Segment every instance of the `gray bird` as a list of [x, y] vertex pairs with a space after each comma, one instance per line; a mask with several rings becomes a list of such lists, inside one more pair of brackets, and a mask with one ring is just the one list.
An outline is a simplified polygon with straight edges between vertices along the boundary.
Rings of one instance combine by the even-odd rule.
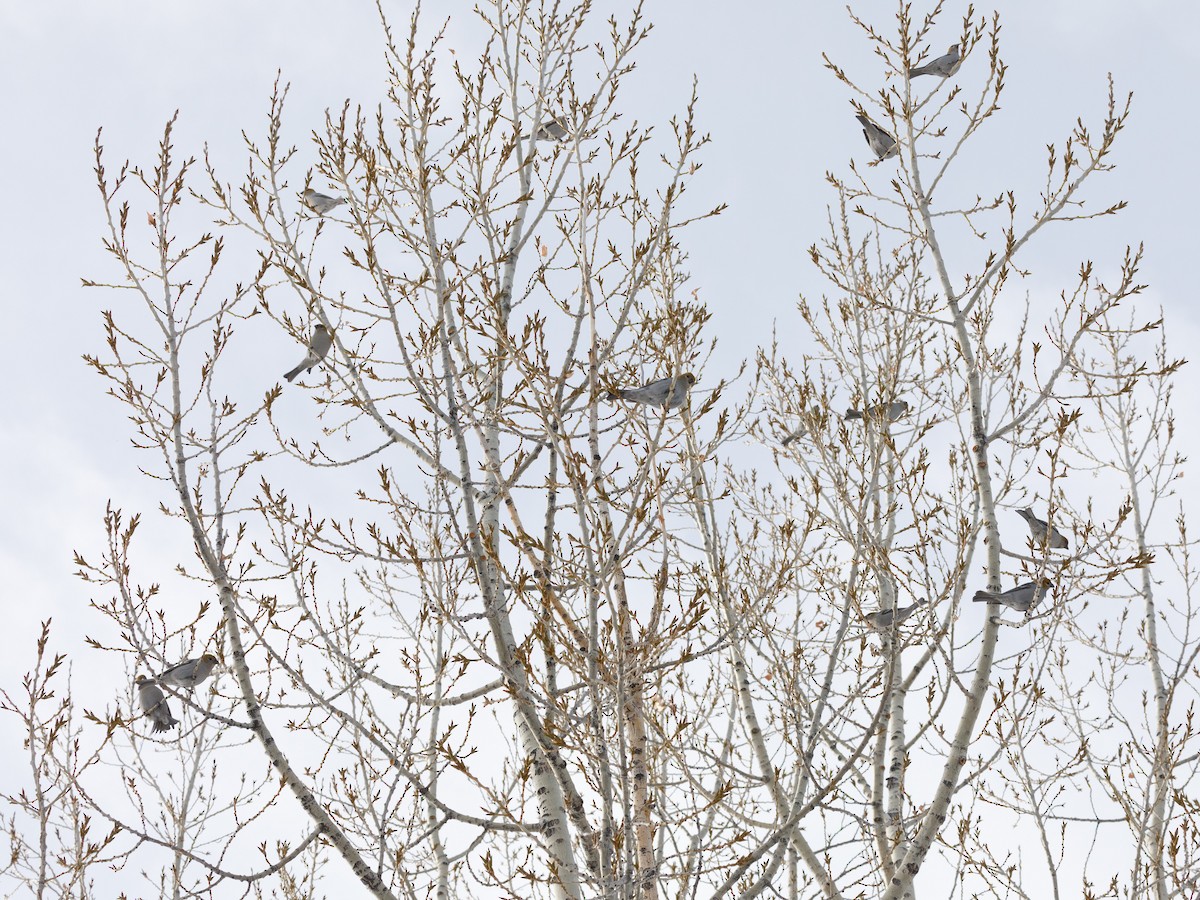
[[928, 74], [935, 75], [942, 78], [948, 77], [956, 73], [960, 67], [962, 62], [959, 45], [955, 44], [950, 46], [946, 54], [931, 61], [925, 65], [914, 68], [909, 71], [909, 79]]
[[871, 149], [880, 160], [890, 158], [899, 154], [899, 147], [895, 138], [889, 133], [862, 114], [857, 114], [856, 117], [863, 127], [863, 133]]
[[321, 324], [317, 324], [308, 345], [306, 354], [302, 362], [284, 376], [289, 383], [303, 371], [309, 371], [324, 359], [332, 344], [332, 334]]
[[190, 690], [195, 688], [209, 677], [218, 663], [217, 657], [212, 654], [205, 654], [198, 658], [189, 658], [166, 670], [158, 676], [159, 683]]
[[787, 446], [794, 441], [804, 439], [808, 434], [808, 430], [807, 426], [802, 424], [795, 430], [783, 437], [780, 442], [782, 446]]
[[1049, 529], [1049, 549], [1068, 549], [1068, 542], [1064, 535], [1053, 526], [1035, 516], [1031, 509], [1026, 508], [1017, 511], [1027, 522], [1032, 536], [1036, 545], [1045, 547], [1047, 539], [1047, 532]]
[[912, 606], [895, 609], [881, 609], [864, 617], [869, 625], [876, 630], [883, 630], [889, 628], [894, 622], [898, 625], [906, 619], [916, 610], [928, 602], [924, 598], [916, 601]]
[[666, 406], [667, 410], [679, 408], [685, 403], [689, 391], [696, 380], [694, 374], [687, 373], [674, 377], [668, 377], [651, 382], [640, 388], [620, 389], [607, 393], [607, 399], [612, 400], [622, 399], [635, 403], [653, 406]]
[[138, 689], [139, 701], [144, 713], [151, 721], [153, 731], [157, 733], [165, 732], [179, 724], [172, 716], [164, 694], [152, 679], [139, 675], [135, 680]]
[[[782, 446], [786, 446], [795, 441], [805, 439], [810, 433], [810, 429], [808, 423], [802, 423], [794, 430], [782, 438], [780, 442]], [[825, 418], [819, 406], [814, 406], [809, 414], [807, 418], [812, 422], [815, 428], [820, 428], [824, 426], [825, 422]]]
[[571, 135], [566, 123], [557, 116], [549, 115], [537, 128], [534, 133], [539, 140], [563, 141], [569, 139]]
[[305, 190], [302, 196], [303, 201], [320, 216], [324, 216], [339, 205], [347, 202], [345, 197], [332, 197], [309, 188]]
[[880, 404], [870, 407], [864, 412], [854, 408], [849, 408], [843, 416], [846, 421], [868, 418], [873, 419], [882, 419], [886, 415], [888, 422], [895, 422], [909, 411], [910, 406], [905, 400], [896, 400], [886, 405]]
[[1043, 578], [1038, 582], [1028, 582], [1001, 593], [997, 593], [984, 590], [977, 591], [973, 598], [973, 602], [995, 602], [1009, 607], [1019, 612], [1027, 612], [1040, 602], [1047, 593], [1055, 589], [1055, 585], [1047, 579]]

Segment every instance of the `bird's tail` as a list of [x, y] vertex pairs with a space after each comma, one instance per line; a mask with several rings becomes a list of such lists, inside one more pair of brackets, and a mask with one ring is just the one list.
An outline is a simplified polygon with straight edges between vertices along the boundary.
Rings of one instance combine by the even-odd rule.
[[908, 76], [910, 79], [919, 76], [929, 74], [929, 70], [928, 66], [920, 66], [909, 70]]
[[859, 410], [851, 408], [847, 410], [843, 418], [848, 421], [850, 420], [863, 419], [863, 414]]
[[997, 596], [991, 592], [983, 590], [978, 590], [973, 597], [973, 602], [994, 602], [997, 600]]
[[305, 364], [303, 363], [292, 370], [285, 374], [284, 378], [290, 383], [306, 368]]
[[[179, 725], [179, 721], [175, 719], [168, 708], [164, 708], [165, 698], [151, 710], [149, 715], [151, 719], [153, 732], [160, 733], [166, 732]], [[165, 716], [160, 717], [156, 714], [164, 710]]]
[[611, 390], [605, 394], [605, 399], [611, 402], [615, 402], [623, 397], [623, 392], [619, 390], [615, 391]]

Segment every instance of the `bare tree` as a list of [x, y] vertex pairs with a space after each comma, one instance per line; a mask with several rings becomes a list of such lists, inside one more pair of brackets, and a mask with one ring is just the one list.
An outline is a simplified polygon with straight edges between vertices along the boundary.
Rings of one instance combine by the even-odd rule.
[[[832, 295], [801, 301], [795, 329], [813, 340], [809, 353], [763, 347], [745, 399], [725, 405], [730, 383], [707, 374], [709, 313], [690, 288], [684, 229], [721, 211], [691, 198], [704, 144], [693, 98], [665, 135], [621, 118], [623, 92], [648, 27], [637, 5], [627, 21], [596, 22], [589, 5], [540, 7], [498, 0], [480, 10], [478, 63], [416, 13], [400, 34], [381, 16], [390, 75], [385, 105], [330, 112], [304, 151], [289, 140], [285, 84], [275, 86], [263, 136], [247, 134], [248, 170], [235, 187], [209, 159], [178, 161], [169, 122], [153, 166], [109, 168], [98, 135], [95, 161], [117, 276], [95, 281], [121, 304], [105, 315], [106, 350], [89, 360], [128, 415], [142, 471], [163, 485], [162, 515], [193, 555], [141, 585], [140, 518], [109, 509], [103, 553], [78, 561], [118, 639], [96, 646], [125, 658], [130, 682], [207, 652], [221, 658], [216, 677], [195, 686], [159, 682], [174, 727], [155, 733], [131, 687], [105, 716], [96, 759], [122, 768], [120, 791], [100, 786], [85, 767], [58, 767], [50, 779], [83, 813], [112, 822], [106, 862], [139, 867], [161, 896], [320, 896], [328, 879], [384, 897], [914, 897], [917, 882], [972, 896], [1183, 896], [1195, 885], [1195, 638], [1185, 630], [1194, 580], [1186, 532], [1163, 542], [1148, 530], [1181, 465], [1162, 441], [1174, 362], [1130, 363], [1139, 251], [1112, 265], [1082, 263], [1076, 284], [1012, 317], [1025, 246], [1065, 223], [1116, 213], [1081, 210], [1085, 182], [1104, 173], [1129, 109], [1111, 87], [1101, 130], [1078, 125], [1048, 156], [1047, 181], [1027, 212], [1014, 189], [947, 177], [970, 164], [974, 135], [1001, 107], [1000, 23], [968, 12], [956, 34], [962, 68], [911, 78], [946, 41], [941, 4], [920, 22], [901, 4], [892, 35], [858, 19], [884, 70], [852, 74], [828, 59], [867, 130], [866, 160], [833, 177], [828, 233], [810, 252]], [[1134, 595], [1144, 606], [1141, 631], [1088, 631], [1088, 609]], [[1153, 715], [1124, 715], [1115, 739], [1093, 706], [1127, 704], [1135, 669], [1153, 681]], [[1077, 865], [1097, 829], [1124, 835], [1110, 884]], [[1104, 467], [1129, 502], [1091, 503], [1077, 473]], [[775, 475], [744, 463], [752, 434], [777, 447]], [[1162, 603], [1154, 578], [1165, 552], [1181, 590]], [[159, 583], [164, 577], [204, 598], [190, 610]], [[1015, 820], [1037, 843], [996, 840]], [[1095, 415], [1116, 440], [1102, 449], [1089, 431]], [[1130, 397], [1153, 397], [1148, 431]], [[30, 850], [16, 878], [33, 884]], [[32, 727], [37, 754], [55, 742]]]
[[89, 805], [76, 788], [81, 778], [98, 766], [105, 741], [103, 737], [96, 748], [85, 750], [83, 728], [73, 701], [65, 654], [49, 655], [51, 621], [43, 621], [36, 647], [36, 662], [23, 678], [20, 692], [0, 691], [0, 710], [20, 719], [29, 766], [28, 786], [15, 795], [3, 795], [3, 801], [13, 809], [7, 821], [11, 851], [1, 874], [8, 882], [23, 884], [38, 898], [74, 897], [83, 900], [95, 896], [95, 870], [124, 860], [127, 854], [116, 844], [118, 829], [96, 829]]
[[[1130, 508], [1096, 509], [1071, 477], [1098, 464], [1079, 444], [1095, 405], [1119, 402], [1136, 384], [1168, 375], [1173, 364], [1131, 365], [1082, 379], [1079, 359], [1122, 332], [1113, 328], [1138, 293], [1139, 249], [1101, 277], [1092, 262], [1081, 263], [1078, 280], [1054, 301], [1027, 302], [1023, 318], [1011, 317], [1024, 248], [1054, 226], [1117, 213], [1123, 202], [1090, 214], [1082, 209], [1085, 183], [1111, 169], [1110, 154], [1130, 108], [1110, 87], [1105, 121], [1095, 132], [1080, 122], [1061, 145], [1049, 147], [1046, 184], [1028, 213], [1012, 186], [976, 186], [960, 201], [949, 173], [969, 163], [972, 136], [999, 110], [1006, 69], [999, 55], [999, 22], [966, 17], [956, 37], [965, 77], [913, 79], [909, 74], [943, 39], [940, 4], [928, 18], [916, 21], [902, 4], [894, 38], [856, 18], [885, 68], [886, 86], [878, 90], [827, 59], [864, 122], [869, 164], [831, 182], [837, 194], [827, 239], [812, 249], [812, 258], [838, 293], [831, 300], [800, 302], [801, 318], [818, 345], [798, 366], [775, 346], [760, 354], [760, 371], [769, 384], [765, 438], [785, 441], [777, 457], [790, 489], [784, 503], [762, 490], [755, 507], [814, 561], [801, 567], [800, 594], [817, 601], [807, 615], [785, 622], [784, 635], [808, 624], [806, 640], [773, 639], [788, 653], [826, 662], [816, 697], [831, 708], [813, 723], [818, 756], [832, 769], [863, 734], [876, 737], [855, 778], [842, 781], [822, 832], [840, 872], [810, 868], [825, 896], [913, 897], [918, 873], [976, 896], [1119, 895], [1170, 896], [1162, 852], [1167, 816], [1177, 843], [1195, 825], [1184, 800], [1167, 809], [1150, 798], [1192, 783], [1194, 768], [1176, 768], [1162, 749], [1149, 751], [1147, 798], [1107, 816], [1094, 810], [1104, 758], [1093, 756], [1089, 721], [1078, 710], [1080, 682], [1094, 685], [1085, 702], [1112, 705], [1119, 686], [1111, 679], [1087, 679], [1080, 622], [1093, 597], [1121, 597], [1110, 585], [1133, 581], [1149, 589], [1152, 546], [1121, 534]], [[1080, 861], [1099, 828], [1112, 821], [1140, 822], [1102, 884]], [[1130, 726], [1126, 746], [1165, 746], [1168, 717]], [[1173, 462], [1139, 483], [1147, 497], [1163, 498]], [[1195, 684], [1194, 658], [1173, 653], [1175, 680]], [[1119, 443], [1104, 456], [1130, 478], [1130, 450]], [[1028, 824], [1032, 842], [1008, 837], [1014, 819]], [[849, 666], [848, 644], [863, 617], [857, 658]], [[1127, 664], [1128, 642], [1103, 643]], [[1010, 612], [1005, 602], [1040, 601]], [[1022, 581], [1025, 593], [1000, 595]], [[835, 396], [850, 408], [839, 416]]]
[[[1200, 743], [1191, 721], [1200, 683], [1197, 679], [1200, 639], [1189, 626], [1194, 609], [1197, 580], [1183, 505], [1176, 497], [1176, 485], [1184, 473], [1185, 458], [1176, 451], [1172, 375], [1184, 361], [1169, 356], [1161, 319], [1143, 323], [1133, 316], [1104, 324], [1088, 354], [1081, 353], [1073, 368], [1094, 401], [1099, 423], [1079, 433], [1080, 453], [1090, 458], [1097, 473], [1114, 473], [1127, 500], [1118, 513], [1108, 554], [1140, 556], [1148, 564], [1105, 589], [1101, 610], [1071, 624], [1073, 638], [1092, 651], [1098, 664], [1080, 678], [1077, 665], [1059, 670], [1063, 715], [1090, 750], [1085, 758], [1093, 792], [1088, 798], [1095, 808], [1112, 807], [1108, 821], [1127, 830], [1134, 850], [1128, 881], [1129, 896], [1154, 898], [1187, 897], [1200, 889], [1195, 830], [1197, 777], [1200, 773]], [[1095, 687], [1106, 702], [1098, 710], [1072, 681]]]
[[[403, 42], [386, 27], [391, 103], [374, 115], [343, 109], [316, 139], [322, 194], [282, 139], [285, 87], [275, 92], [264, 142], [249, 141], [250, 166], [244, 187], [235, 191], [209, 165], [207, 193], [190, 193], [191, 162], [174, 163], [169, 125], [153, 171], [129, 168], [109, 177], [97, 142], [97, 169], [110, 223], [109, 247], [148, 314], [152, 338], [109, 321], [108, 357], [93, 363], [134, 411], [140, 445], [154, 453], [196, 545], [198, 568], [183, 573], [210, 585], [221, 627], [211, 634], [238, 689], [217, 702], [229, 743], [249, 734], [312, 823], [286, 840], [292, 854], [314, 839], [330, 846], [375, 895], [460, 894], [473, 882], [515, 893], [581, 897], [585, 884], [655, 890], [659, 878], [646, 689], [687, 661], [698, 600], [681, 610], [665, 559], [682, 555], [663, 522], [689, 490], [688, 467], [701, 466], [727, 434], [699, 431], [720, 385], [690, 407], [603, 398], [613, 387], [661, 378], [686, 395], [692, 364], [702, 362], [704, 309], [676, 299], [679, 231], [716, 210], [687, 210], [681, 200], [704, 138], [694, 128], [692, 107], [675, 124], [657, 200], [642, 187], [638, 162], [652, 138], [644, 127], [615, 130], [618, 89], [647, 30], [639, 11], [595, 45], [586, 7], [548, 13], [500, 3], [481, 17], [489, 37], [475, 72], [452, 66], [454, 116], [437, 88], [439, 32], [427, 47], [416, 15]], [[316, 325], [333, 338], [326, 358], [317, 349], [301, 368], [327, 437], [304, 446], [281, 421], [281, 387], [248, 408], [221, 383], [222, 364], [257, 320], [270, 319], [305, 343]], [[376, 490], [357, 489], [373, 519], [328, 521], [300, 513], [260, 468], [289, 457], [317, 471], [378, 465]], [[224, 240], [206, 234], [176, 245], [173, 229], [193, 197], [216, 211], [220, 227], [258, 242], [261, 265], [217, 300]], [[146, 593], [122, 585], [124, 561], [114, 552], [100, 569], [125, 599], [110, 608], [141, 662], [167, 666]], [[141, 261], [127, 243], [130, 208], [119, 199], [133, 181], [148, 191], [157, 258]], [[503, 742], [515, 725], [515, 745], [479, 764], [474, 741]], [[269, 722], [275, 709], [292, 709], [289, 727], [304, 737], [286, 743]], [[203, 879], [249, 878], [194, 855]], [[322, 561], [350, 563], [339, 589], [322, 582]], [[498, 714], [484, 738], [476, 738], [479, 705]], [[264, 433], [278, 440], [274, 452], [251, 446]], [[637, 561], [657, 547], [664, 560], [649, 567]], [[204, 840], [222, 842], [242, 836], [229, 828]], [[333, 436], [345, 437], [348, 452], [326, 448]], [[279, 806], [268, 791], [256, 817]], [[325, 249], [335, 228], [346, 247]]]

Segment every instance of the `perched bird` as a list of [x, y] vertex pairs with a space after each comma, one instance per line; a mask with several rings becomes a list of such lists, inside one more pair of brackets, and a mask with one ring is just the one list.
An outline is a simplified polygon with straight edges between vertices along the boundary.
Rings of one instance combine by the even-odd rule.
[[[791, 443], [797, 440], [802, 440], [810, 434], [809, 424], [803, 421], [797, 428], [782, 438], [780, 442], [782, 446], [787, 446]], [[814, 406], [807, 417], [816, 429], [824, 426], [825, 422], [825, 418], [819, 406]]]
[[808, 434], [808, 429], [806, 425], [802, 424], [795, 430], [783, 437], [780, 442], [782, 446], [787, 446], [794, 441], [804, 439]]
[[540, 123], [534, 133], [539, 140], [563, 141], [569, 139], [571, 135], [566, 123], [556, 115], [550, 115]]
[[899, 147], [895, 138], [863, 114], [857, 114], [856, 117], [863, 126], [863, 133], [871, 149], [880, 160], [886, 159], [898, 155]]
[[667, 410], [679, 408], [685, 403], [689, 391], [696, 381], [695, 376], [689, 372], [675, 377], [668, 377], [651, 382], [640, 388], [620, 389], [607, 393], [607, 399], [612, 400], [622, 399], [635, 403], [653, 406], [665, 406]]
[[881, 419], [886, 415], [887, 422], [895, 422], [909, 411], [910, 406], [905, 400], [896, 400], [886, 405], [880, 404], [870, 407], [864, 412], [854, 408], [849, 408], [843, 416], [846, 421], [868, 418], [873, 419]]
[[341, 204], [347, 202], [345, 197], [332, 197], [309, 188], [304, 191], [302, 198], [305, 204], [315, 211], [318, 215], [323, 216]]
[[929, 74], [944, 78], [951, 76], [957, 72], [962, 62], [959, 45], [955, 44], [950, 46], [946, 54], [931, 61], [925, 65], [914, 68], [909, 71], [909, 79], [923, 75]]
[[212, 654], [205, 654], [199, 658], [188, 658], [161, 673], [158, 678], [159, 683], [185, 689], [193, 689], [208, 678], [218, 663], [217, 657]]
[[308, 345], [306, 354], [302, 362], [284, 376], [289, 383], [303, 371], [309, 371], [324, 359], [332, 344], [332, 334], [321, 324], [317, 324]]
[[1049, 531], [1049, 549], [1068, 549], [1068, 540], [1055, 527], [1035, 516], [1030, 508], [1025, 508], [1017, 511], [1027, 522], [1035, 544], [1042, 546], [1046, 545], [1047, 531]]
[[984, 590], [977, 591], [973, 598], [973, 602], [995, 602], [1009, 607], [1019, 612], [1027, 612], [1041, 601], [1047, 592], [1055, 589], [1055, 585], [1047, 579], [1043, 578], [1038, 582], [1028, 582], [1001, 593], [997, 593]]
[[894, 622], [898, 625], [911, 615], [914, 611], [927, 603], [927, 599], [920, 599], [910, 606], [897, 609], [881, 609], [865, 616], [869, 625], [876, 630], [883, 630], [889, 628]]
[[146, 716], [151, 720], [153, 731], [157, 733], [166, 732], [180, 723], [172, 717], [165, 697], [162, 691], [152, 679], [139, 675], [135, 680], [138, 690], [140, 704]]

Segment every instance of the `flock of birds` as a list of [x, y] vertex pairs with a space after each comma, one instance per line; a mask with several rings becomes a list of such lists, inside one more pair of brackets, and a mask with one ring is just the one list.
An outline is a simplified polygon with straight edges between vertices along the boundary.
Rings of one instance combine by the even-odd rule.
[[[973, 602], [997, 603], [1026, 614], [1056, 587], [1047, 578], [1039, 578], [1003, 592], [976, 591]], [[900, 150], [896, 137], [861, 112], [855, 116], [862, 126], [865, 140], [879, 162], [897, 156]], [[1027, 508], [1018, 511], [1028, 524], [1033, 541], [1045, 549], [1068, 549], [1068, 542], [1059, 530]], [[952, 44], [946, 53], [924, 65], [912, 68], [908, 71], [909, 79], [925, 75], [947, 78], [957, 73], [963, 61], [959, 44]], [[846, 421], [867, 418], [894, 422], [909, 411], [909, 404], [903, 400], [897, 400], [885, 405], [881, 404], [868, 408], [865, 413], [855, 409], [848, 410], [843, 417]], [[885, 630], [899, 624], [928, 601], [922, 599], [907, 607], [880, 609], [865, 616], [869, 625], [878, 630]], [[785, 446], [808, 435], [808, 426], [803, 425], [783, 438], [781, 443]]]
[[[176, 690], [193, 690], [210, 676], [219, 662], [213, 654], [205, 654], [198, 658], [189, 658], [152, 679], [140, 675], [135, 679], [141, 707], [155, 732], [166, 732], [180, 723], [172, 715], [161, 685]], [[610, 390], [605, 399], [673, 410], [683, 406], [696, 379], [692, 372], [654, 380], [640, 387]], [[975, 602], [997, 603], [1027, 614], [1055, 586], [1045, 577], [1003, 592], [977, 591], [973, 598]], [[290, 383], [303, 372], [309, 372], [324, 360], [333, 344], [333, 334], [322, 324], [315, 325], [302, 361], [283, 376]], [[867, 143], [880, 161], [896, 156], [900, 150], [896, 138], [861, 112], [857, 115]], [[859, 410], [851, 408], [843, 415], [846, 421], [865, 420], [894, 422], [908, 413], [911, 405], [901, 399]], [[1054, 526], [1036, 516], [1029, 508], [1017, 512], [1026, 519], [1034, 542], [1050, 549], [1067, 549], [1068, 541]], [[959, 45], [955, 44], [943, 55], [908, 72], [910, 78], [928, 74], [944, 78], [954, 75], [962, 63]], [[922, 599], [907, 607], [880, 609], [865, 616], [870, 627], [885, 631], [903, 622], [927, 601]], [[309, 188], [302, 193], [302, 202], [321, 217], [347, 201], [346, 197], [334, 197]], [[537, 139], [560, 142], [571, 138], [571, 130], [563, 120], [552, 114], [533, 131]], [[808, 435], [808, 426], [802, 425], [780, 441], [785, 446]]]
[[[140, 705], [154, 732], [159, 733], [168, 731], [180, 723], [171, 713], [167, 697], [161, 686], [176, 689], [192, 690], [208, 678], [218, 664], [218, 658], [210, 653], [197, 658], [189, 658], [163, 672], [154, 679], [139, 674], [135, 680]], [[606, 396], [610, 401], [623, 400], [640, 405], [663, 407], [667, 410], [677, 409], [687, 401], [688, 393], [697, 380], [692, 372], [653, 381], [641, 387], [611, 390]], [[310, 371], [324, 359], [332, 345], [332, 334], [323, 324], [317, 324], [308, 344], [304, 359], [284, 376], [289, 383], [302, 372]]]
[[[1047, 579], [1042, 578], [1015, 587], [1005, 592], [977, 591], [973, 598], [974, 602], [994, 602], [1026, 614], [1042, 600], [1047, 592], [1054, 589], [1054, 584]], [[1028, 525], [1032, 539], [1037, 546], [1051, 550], [1068, 549], [1069, 545], [1065, 536], [1053, 525], [1041, 519], [1029, 508], [1017, 510]], [[854, 408], [847, 409], [843, 417], [844, 421], [864, 420], [893, 423], [908, 413], [911, 407], [907, 401], [901, 399], [869, 406], [864, 412]], [[869, 626], [877, 630], [886, 630], [902, 622], [928, 601], [922, 599], [907, 607], [880, 609], [864, 616]], [[802, 425], [781, 439], [781, 445], [786, 446], [809, 435], [809, 425]], [[819, 408], [814, 408], [812, 416], [817, 422], [823, 419]]]

